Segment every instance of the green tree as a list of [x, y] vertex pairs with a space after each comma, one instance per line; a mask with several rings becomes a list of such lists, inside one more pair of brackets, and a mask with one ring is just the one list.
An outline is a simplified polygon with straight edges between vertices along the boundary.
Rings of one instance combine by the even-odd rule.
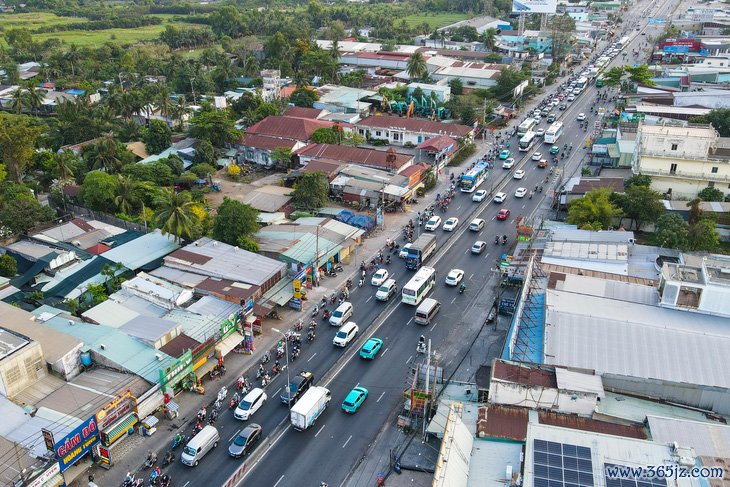
[[418, 80], [423, 79], [427, 76], [428, 72], [428, 67], [425, 59], [421, 52], [414, 52], [410, 57], [407, 63], [406, 70], [408, 76], [412, 79], [416, 79]]
[[270, 154], [271, 159], [275, 160], [280, 165], [286, 168], [293, 168], [292, 156], [292, 152], [289, 147], [281, 146], [283, 147], [278, 147], [273, 151]]
[[43, 292], [35, 290], [31, 292], [24, 297], [24, 300], [28, 303], [36, 307], [40, 307], [42, 305], [45, 298]]
[[172, 234], [177, 241], [187, 238], [192, 238], [196, 228], [197, 220], [193, 210], [195, 203], [192, 201], [190, 192], [184, 191], [176, 194], [172, 189], [168, 189], [163, 192], [162, 198], [157, 209], [157, 224], [164, 234]]
[[146, 150], [150, 154], [158, 154], [169, 147], [170, 147], [172, 132], [166, 123], [160, 120], [151, 120], [148, 127], [144, 128], [142, 131], [142, 135]]
[[613, 87], [620, 86], [625, 72], [624, 67], [616, 66], [611, 68], [603, 73], [604, 79], [604, 83], [606, 86]]
[[27, 105], [27, 99], [24, 94], [24, 90], [18, 86], [10, 96], [10, 101], [9, 106], [13, 113], [20, 116]]
[[202, 140], [206, 140], [216, 147], [222, 147], [226, 144], [234, 141], [239, 138], [241, 134], [235, 127], [235, 121], [230, 118], [227, 110], [213, 110], [209, 111], [202, 111], [191, 119], [190, 136]]
[[65, 150], [55, 155], [54, 157], [55, 167], [53, 170], [53, 175], [61, 181], [65, 181], [73, 179], [75, 174], [80, 171], [82, 162], [79, 159], [71, 150]]
[[696, 224], [689, 226], [688, 239], [690, 250], [701, 251], [715, 251], [719, 246], [719, 234], [716, 229], [714, 220], [708, 218], [702, 218]]
[[631, 185], [625, 192], [624, 198], [622, 198], [620, 206], [625, 216], [631, 219], [634, 224], [637, 231], [640, 231], [645, 222], [655, 221], [665, 212], [661, 194], [645, 186]]
[[39, 88], [34, 85], [29, 85], [23, 93], [25, 98], [27, 107], [31, 110], [35, 116], [38, 116], [40, 109], [44, 106], [44, 102], [46, 98], [46, 93]]
[[627, 66], [625, 69], [629, 76], [629, 81], [634, 84], [640, 84], [646, 86], [654, 86], [657, 84], [650, 79], [655, 75], [649, 70], [647, 65], [641, 65], [637, 66]]
[[89, 303], [91, 307], [96, 306], [101, 303], [108, 299], [108, 295], [107, 290], [103, 284], [89, 284], [87, 287], [87, 293], [91, 298], [91, 302]]
[[338, 139], [337, 134], [335, 129], [331, 128], [319, 128], [314, 131], [312, 135], [311, 140], [316, 143], [325, 144], [337, 144]]
[[502, 68], [497, 78], [495, 87], [489, 88], [494, 97], [500, 99], [512, 96], [514, 88], [518, 86], [526, 77], [522, 72], [510, 66]]
[[8, 278], [12, 278], [16, 276], [17, 272], [17, 261], [11, 256], [5, 253], [0, 255], [0, 276]]
[[641, 186], [649, 188], [651, 185], [651, 181], [652, 181], [651, 177], [647, 175], [638, 174], [629, 178], [624, 181], [624, 189], [627, 189], [633, 186]]
[[463, 93], [463, 83], [461, 79], [459, 78], [452, 78], [448, 83], [451, 89], [451, 94], [454, 95], [462, 95]]
[[95, 170], [88, 173], [85, 177], [80, 189], [79, 196], [84, 205], [91, 209], [101, 211], [111, 211], [114, 207], [114, 201], [118, 187], [116, 178], [109, 174], [99, 170]]
[[120, 171], [125, 164], [133, 161], [133, 155], [123, 146], [119, 143], [112, 132], [105, 134], [94, 143], [86, 147], [83, 152], [83, 156], [91, 168], [95, 170], [102, 170], [109, 173], [116, 173]]
[[681, 216], [675, 213], [665, 213], [656, 222], [654, 238], [654, 243], [659, 246], [665, 248], [674, 248], [684, 250], [688, 249], [688, 237], [689, 225]]
[[693, 117], [689, 120], [694, 123], [707, 123], [712, 124], [713, 128], [718, 131], [719, 135], [723, 137], [727, 137], [730, 136], [730, 109], [722, 108], [711, 110], [708, 114], [701, 116]]
[[258, 211], [250, 206], [239, 201], [225, 197], [222, 204], [219, 207], [213, 224], [212, 233], [212, 238], [231, 245], [238, 245], [241, 237], [252, 237], [259, 229], [259, 224], [257, 223]]
[[715, 202], [720, 202], [724, 201], [724, 193], [720, 190], [714, 187], [708, 186], [702, 190], [698, 193], [698, 197], [704, 201]]
[[702, 200], [699, 198], [694, 198], [685, 205], [690, 209], [688, 221], [690, 226], [696, 224], [702, 217], [704, 212], [701, 207]]
[[139, 183], [127, 176], [121, 175], [117, 175], [116, 182], [117, 182], [116, 195], [114, 198], [114, 204], [121, 213], [128, 215], [132, 215], [140, 200], [142, 188]]
[[326, 175], [321, 172], [315, 172], [302, 175], [297, 182], [292, 193], [292, 201], [297, 209], [310, 210], [316, 210], [326, 205], [329, 200], [329, 182]]
[[217, 162], [218, 156], [218, 152], [209, 140], [204, 139], [197, 144], [193, 158], [193, 165], [204, 164], [214, 166]]
[[200, 163], [194, 165], [189, 168], [189, 171], [194, 173], [199, 178], [206, 178], [215, 174], [216, 170], [214, 166], [210, 164], [204, 163]]
[[4, 113], [0, 113], [0, 159], [7, 168], [13, 180], [20, 183], [32, 159], [36, 142], [41, 133], [41, 128], [29, 117], [12, 115]]
[[490, 27], [482, 34], [482, 38], [481, 40], [490, 51], [494, 49], [496, 45], [497, 35], [497, 29]]
[[55, 213], [47, 206], [42, 206], [33, 196], [24, 195], [6, 201], [0, 210], [0, 224], [14, 234], [24, 234], [40, 224], [53, 220]]
[[288, 101], [296, 106], [310, 108], [313, 106], [314, 102], [320, 98], [315, 91], [311, 89], [307, 88], [297, 88], [292, 94]]
[[602, 188], [588, 192], [583, 198], [572, 201], [569, 207], [567, 219], [568, 223], [574, 224], [581, 228], [597, 230], [608, 229], [614, 225], [614, 220], [621, 215], [621, 210], [612, 204], [610, 200], [610, 192]]
[[575, 20], [566, 13], [562, 15], [556, 15], [551, 18], [548, 25], [551, 34], [552, 42], [552, 57], [559, 62], [563, 61], [565, 57], [565, 53], [569, 51], [573, 38], [573, 33], [575, 30]]

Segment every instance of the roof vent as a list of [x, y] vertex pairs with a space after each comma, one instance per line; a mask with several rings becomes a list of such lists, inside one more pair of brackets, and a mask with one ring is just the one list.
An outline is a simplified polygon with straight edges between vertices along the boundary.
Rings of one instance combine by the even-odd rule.
[[163, 357], [162, 354], [158, 353], [156, 353], [155, 356], [158, 361], [162, 361]]
[[106, 350], [106, 346], [104, 344], [100, 344], [99, 346], [101, 350]]

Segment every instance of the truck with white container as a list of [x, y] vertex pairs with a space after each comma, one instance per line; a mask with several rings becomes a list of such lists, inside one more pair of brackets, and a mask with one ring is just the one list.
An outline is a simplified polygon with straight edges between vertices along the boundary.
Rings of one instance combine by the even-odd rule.
[[296, 430], [303, 431], [313, 425], [326, 408], [331, 399], [331, 395], [329, 390], [323, 387], [317, 386], [313, 386], [303, 395], [291, 409], [290, 421], [292, 425]]

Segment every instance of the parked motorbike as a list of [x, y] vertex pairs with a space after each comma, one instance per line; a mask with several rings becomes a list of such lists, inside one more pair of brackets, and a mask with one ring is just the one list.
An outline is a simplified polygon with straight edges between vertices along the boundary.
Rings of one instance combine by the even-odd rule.
[[337, 264], [332, 268], [337, 272], [344, 272], [344, 269], [342, 265], [338, 264]]

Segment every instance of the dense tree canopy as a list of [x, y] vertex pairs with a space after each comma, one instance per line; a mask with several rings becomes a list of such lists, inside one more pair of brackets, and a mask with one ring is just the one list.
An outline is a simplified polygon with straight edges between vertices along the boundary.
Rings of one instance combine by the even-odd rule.
[[571, 202], [568, 211], [567, 221], [578, 226], [579, 228], [595, 230], [604, 230], [613, 227], [616, 219], [621, 215], [621, 210], [612, 203], [610, 199], [610, 192], [605, 189], [597, 189], [589, 192], [583, 197]]
[[303, 174], [296, 183], [292, 197], [293, 202], [296, 208], [306, 210], [315, 210], [321, 208], [327, 204], [329, 193], [329, 182], [325, 174], [319, 172]]
[[240, 239], [250, 238], [258, 231], [259, 227], [257, 221], [258, 211], [250, 206], [239, 201], [225, 197], [223, 202], [219, 207], [214, 222], [212, 230], [212, 237], [217, 240], [233, 245], [239, 245]]

